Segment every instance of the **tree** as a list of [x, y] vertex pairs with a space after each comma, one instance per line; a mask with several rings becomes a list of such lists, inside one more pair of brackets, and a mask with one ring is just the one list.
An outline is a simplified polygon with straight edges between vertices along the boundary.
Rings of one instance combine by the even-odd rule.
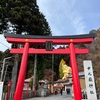
[[1, 0], [0, 3], [0, 30], [1, 32], [5, 32], [5, 31], [10, 33], [14, 32], [18, 34], [22, 34], [20, 33], [24, 32], [28, 34], [39, 35], [51, 35], [50, 27], [49, 27], [48, 23], [45, 18], [43, 14], [39, 12], [39, 8], [36, 2], [36, 0]]
[[[36, 0], [0, 0], [0, 33], [6, 33], [4, 32], [11, 33], [20, 34], [25, 33], [23, 34], [38, 35], [51, 35], [50, 27], [49, 27], [48, 23], [45, 18], [43, 14], [41, 12], [40, 14], [39, 8], [36, 2]], [[18, 55], [16, 55], [15, 60], [14, 68], [17, 68], [18, 66]], [[33, 55], [32, 59], [34, 57]], [[17, 73], [15, 72], [14, 72], [15, 74]]]
[[0, 53], [0, 60], [1, 62], [3, 52], [1, 50]]

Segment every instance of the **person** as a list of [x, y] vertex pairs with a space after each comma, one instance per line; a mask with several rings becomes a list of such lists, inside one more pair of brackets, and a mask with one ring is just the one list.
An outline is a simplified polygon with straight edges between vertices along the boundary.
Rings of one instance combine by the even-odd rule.
[[63, 92], [62, 88], [61, 87], [60, 92], [62, 96]]
[[66, 90], [66, 94], [70, 95], [70, 88], [67, 88]]
[[57, 88], [55, 91], [55, 95], [57, 95]]

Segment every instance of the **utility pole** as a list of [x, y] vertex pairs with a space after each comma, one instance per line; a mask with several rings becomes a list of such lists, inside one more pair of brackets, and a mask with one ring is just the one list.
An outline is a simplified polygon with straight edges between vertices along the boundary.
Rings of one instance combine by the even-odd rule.
[[36, 96], [36, 78], [37, 66], [37, 54], [35, 54], [35, 55], [34, 59], [35, 57], [34, 64], [34, 69], [33, 82], [33, 86], [34, 96]]
[[1, 81], [3, 81], [3, 77], [5, 66], [5, 61], [8, 59], [12, 58], [13, 57], [8, 57], [6, 58], [4, 58], [3, 63], [2, 69], [1, 72]]
[[5, 82], [6, 75], [7, 73], [8, 65], [7, 65], [5, 70], [4, 77], [3, 81]]
[[51, 93], [53, 93], [53, 89], [54, 79], [54, 54], [52, 54], [52, 80], [51, 89]]
[[15, 56], [13, 69], [12, 72], [12, 79], [11, 80], [12, 84], [11, 89], [11, 93], [10, 100], [13, 100], [13, 98], [16, 86], [17, 79], [18, 69], [19, 56], [19, 54], [16, 54]]
[[53, 86], [54, 76], [54, 54], [52, 54], [52, 84]]

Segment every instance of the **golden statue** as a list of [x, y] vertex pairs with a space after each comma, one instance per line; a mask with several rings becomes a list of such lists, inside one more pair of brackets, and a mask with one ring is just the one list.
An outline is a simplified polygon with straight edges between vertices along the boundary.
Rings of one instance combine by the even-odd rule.
[[72, 70], [70, 66], [67, 66], [65, 61], [64, 60], [63, 58], [60, 62], [59, 69], [60, 74], [60, 78], [65, 79], [72, 73]]

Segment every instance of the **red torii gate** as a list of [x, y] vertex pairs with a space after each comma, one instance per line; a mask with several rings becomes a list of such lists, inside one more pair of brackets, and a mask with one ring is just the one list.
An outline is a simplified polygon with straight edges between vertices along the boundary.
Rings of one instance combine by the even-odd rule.
[[[41, 36], [27, 35], [11, 34], [6, 34], [8, 33], [4, 34], [4, 37], [5, 35], [7, 41], [10, 43], [24, 44], [24, 47], [22, 48], [14, 48], [16, 49], [12, 48], [10, 52], [10, 53], [17, 54], [22, 54], [22, 59], [21, 63], [20, 68], [18, 79], [15, 93], [14, 98], [14, 100], [20, 100], [22, 99], [22, 95], [24, 83], [24, 81], [26, 73], [27, 64], [28, 58], [28, 54], [70, 54], [71, 64], [72, 70], [73, 86], [74, 90], [74, 94], [75, 100], [82, 100], [82, 96], [81, 91], [79, 78], [78, 73], [78, 69], [76, 61], [76, 54], [86, 54], [88, 53], [88, 49], [83, 49], [75, 48], [74, 45], [77, 44], [84, 43], [82, 44], [90, 43], [94, 40], [92, 39], [96, 36], [93, 34], [78, 35], [68, 36]], [[61, 45], [63, 44], [64, 45], [68, 44], [69, 46], [69, 48], [63, 49], [55, 49], [48, 51], [45, 49], [40, 49], [30, 48], [30, 45], [37, 44], [46, 44], [47, 41], [51, 41], [53, 44], [54, 45], [60, 44]]]

